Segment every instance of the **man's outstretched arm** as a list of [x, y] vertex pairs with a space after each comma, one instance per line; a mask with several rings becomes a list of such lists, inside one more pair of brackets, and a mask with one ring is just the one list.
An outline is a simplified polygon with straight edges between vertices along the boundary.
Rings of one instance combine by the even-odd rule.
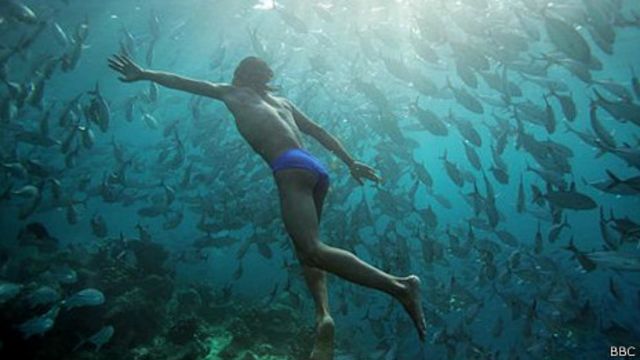
[[217, 84], [207, 81], [201, 81], [179, 76], [175, 74], [164, 72], [148, 70], [144, 69], [131, 60], [129, 57], [121, 55], [115, 55], [108, 60], [110, 68], [118, 72], [122, 75], [119, 79], [124, 82], [131, 82], [143, 80], [149, 80], [164, 86], [198, 95], [205, 96], [220, 100], [232, 86], [224, 84]]
[[339, 140], [329, 133], [323, 128], [309, 118], [293, 104], [290, 104], [292, 108], [292, 113], [299, 130], [313, 137], [326, 148], [338, 156], [342, 161], [346, 163], [350, 170], [353, 177], [362, 185], [362, 177], [366, 178], [375, 182], [380, 182], [381, 178], [376, 175], [374, 169], [352, 158]]

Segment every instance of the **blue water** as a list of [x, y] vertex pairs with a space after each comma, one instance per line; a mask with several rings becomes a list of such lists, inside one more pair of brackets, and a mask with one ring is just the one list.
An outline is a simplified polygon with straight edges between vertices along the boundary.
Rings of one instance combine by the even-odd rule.
[[[529, 43], [529, 49], [518, 54], [521, 60], [558, 53], [545, 30], [541, 14], [527, 9], [544, 7], [541, 2], [487, 0], [487, 10], [472, 6], [485, 1], [371, 1], [277, 2], [285, 10], [261, 9], [255, 1], [68, 1], [25, 1], [49, 25], [28, 50], [8, 60], [8, 79], [21, 84], [33, 80], [32, 69], [43, 55], [61, 56], [65, 52], [51, 28], [54, 21], [71, 36], [77, 24], [87, 19], [89, 34], [76, 68], [69, 72], [56, 71], [46, 83], [43, 109], [51, 109], [51, 135], [60, 140], [66, 132], [56, 124], [63, 105], [76, 95], [92, 90], [98, 84], [111, 109], [111, 122], [105, 134], [94, 125], [95, 147], [80, 150], [74, 168], [67, 168], [58, 147], [44, 148], [11, 141], [12, 132], [3, 130], [3, 163], [17, 161], [10, 149], [16, 146], [19, 159], [36, 159], [62, 171], [58, 177], [64, 190], [78, 200], [88, 196], [74, 185], [81, 176], [91, 176], [90, 189], [117, 167], [112, 152], [112, 138], [124, 147], [125, 159], [135, 155], [135, 166], [125, 175], [150, 187], [133, 192], [137, 195], [163, 194], [160, 180], [175, 188], [177, 197], [171, 209], [184, 209], [184, 220], [176, 229], [162, 230], [163, 218], [139, 217], [137, 210], [151, 203], [144, 198], [131, 205], [104, 202], [100, 196], [89, 196], [86, 205], [78, 205], [79, 223], [69, 224], [63, 207], [38, 211], [25, 220], [17, 220], [20, 198], [0, 201], [0, 225], [4, 235], [2, 245], [18, 254], [16, 235], [28, 222], [41, 222], [64, 245], [92, 248], [103, 242], [91, 233], [90, 220], [97, 213], [105, 218], [110, 238], [138, 236], [137, 223], [147, 227], [153, 241], [166, 247], [174, 257], [183, 252], [195, 257], [192, 242], [205, 234], [196, 228], [202, 213], [192, 210], [188, 200], [198, 195], [207, 196], [216, 216], [206, 219], [218, 223], [217, 230], [239, 240], [222, 248], [205, 248], [198, 254], [207, 260], [169, 261], [177, 285], [186, 287], [202, 281], [218, 291], [233, 283], [232, 298], [258, 304], [279, 283], [279, 297], [288, 300], [282, 289], [287, 280], [304, 301], [291, 311], [301, 311], [304, 324], [290, 325], [312, 327], [313, 304], [298, 270], [284, 270], [282, 263], [297, 264], [280, 219], [278, 195], [268, 168], [236, 132], [232, 116], [221, 103], [202, 99], [200, 121], [192, 117], [193, 96], [161, 87], [155, 105], [138, 100], [132, 123], [125, 120], [126, 100], [149, 90], [148, 82], [122, 84], [107, 66], [107, 57], [119, 51], [124, 26], [136, 39], [136, 52], [130, 55], [143, 66], [215, 82], [230, 82], [237, 63], [247, 55], [262, 55], [276, 72], [273, 85], [337, 138], [354, 157], [374, 167], [386, 181], [358, 186], [342, 162], [310, 137], [303, 142], [328, 167], [332, 180], [323, 215], [321, 239], [331, 245], [351, 250], [364, 260], [396, 275], [415, 273], [423, 279], [423, 298], [427, 312], [437, 312], [447, 325], [432, 325], [427, 313], [428, 339], [421, 349], [408, 318], [386, 295], [349, 284], [335, 276], [329, 276], [330, 299], [336, 323], [336, 353], [361, 359], [382, 358], [376, 348], [390, 359], [442, 358], [606, 358], [611, 346], [640, 346], [640, 286], [633, 271], [615, 271], [602, 265], [587, 273], [565, 248], [572, 237], [580, 252], [601, 251], [605, 246], [600, 230], [598, 208], [584, 211], [563, 210], [572, 228], [565, 228], [555, 243], [546, 241], [552, 223], [515, 210], [520, 175], [524, 178], [527, 208], [550, 212], [531, 203], [531, 184], [545, 191], [545, 182], [525, 168], [536, 160], [516, 143], [516, 134], [510, 134], [502, 159], [506, 163], [510, 183], [502, 186], [490, 173], [492, 137], [484, 123], [495, 124], [493, 114], [508, 120], [513, 128], [517, 125], [509, 110], [483, 103], [484, 115], [475, 114], [457, 103], [446, 87], [447, 80], [475, 96], [500, 97], [478, 76], [478, 89], [467, 87], [457, 74], [450, 42], [467, 42], [486, 50], [493, 73], [503, 73], [489, 46], [490, 32], [469, 34], [455, 24], [477, 22], [483, 30], [509, 31], [517, 25], [512, 9], [519, 9], [535, 26], [541, 38], [538, 42], [518, 31]], [[444, 138], [414, 129], [418, 122], [408, 109], [418, 96], [420, 108], [427, 108], [444, 120], [450, 109], [456, 117], [468, 120], [482, 136], [482, 146], [475, 148], [495, 191], [500, 218], [497, 230], [507, 230], [518, 239], [518, 246], [504, 245], [493, 232], [474, 227], [475, 240], [490, 239], [502, 249], [494, 254], [498, 277], [493, 280], [478, 280], [483, 264], [476, 249], [460, 259], [449, 251], [448, 228], [464, 243], [473, 211], [463, 197], [474, 190], [471, 181], [458, 188], [448, 177], [441, 158], [446, 150], [448, 159], [474, 175], [481, 194], [486, 194], [482, 173], [473, 169], [465, 155], [462, 136], [453, 125]], [[597, 151], [567, 131], [558, 100], [549, 98], [558, 126], [553, 133], [525, 121], [525, 131], [540, 140], [548, 139], [572, 149], [571, 172], [563, 177], [605, 210], [638, 222], [639, 195], [618, 196], [600, 191], [584, 182], [607, 179], [605, 168], [623, 178], [638, 176], [638, 170], [609, 153], [596, 157]], [[586, 1], [558, 1], [550, 13], [573, 20], [603, 69], [590, 71], [593, 79], [619, 83], [631, 93], [631, 66], [640, 74], [640, 22], [626, 26], [616, 25], [612, 55], [601, 51], [581, 24]], [[590, 132], [589, 105], [596, 89], [610, 100], [615, 98], [600, 85], [584, 83], [561, 66], [550, 65], [545, 78], [565, 82], [578, 111], [572, 127]], [[432, 12], [443, 19], [447, 38], [430, 44], [441, 60], [431, 64], [417, 57], [409, 39], [420, 35], [415, 19]], [[380, 128], [379, 108], [356, 89], [354, 78], [376, 85], [388, 100], [393, 119], [407, 140], [395, 142]], [[434, 83], [445, 98], [420, 94], [408, 82], [393, 76], [385, 66], [384, 59], [400, 60]], [[153, 170], [161, 148], [175, 145], [162, 129], [174, 121], [186, 150], [186, 160], [177, 168]], [[639, 151], [639, 125], [618, 121], [601, 108], [597, 116], [618, 142]], [[548, 90], [526, 79], [517, 71], [508, 69], [506, 78], [519, 86], [524, 94], [513, 103], [529, 100], [542, 107]], [[416, 210], [432, 207], [438, 219], [437, 229], [427, 229], [417, 211], [394, 212], [382, 203], [384, 190], [399, 204], [410, 202]], [[236, 254], [247, 236], [266, 237], [274, 257], [265, 259], [253, 244], [242, 261], [243, 274], [238, 280], [232, 277], [239, 265]], [[1, 24], [3, 53], [36, 27], [7, 18]], [[419, 232], [444, 245], [446, 261], [425, 264]], [[43, 111], [26, 104], [12, 122], [34, 130]], [[620, 20], [640, 15], [640, 7], [635, 1], [611, 1], [612, 13]], [[410, 158], [424, 166], [434, 180], [430, 191], [422, 182], [412, 198], [409, 192], [416, 178]], [[578, 307], [588, 302], [597, 319], [592, 326], [568, 324]], [[516, 250], [522, 254], [521, 268], [538, 275], [538, 279], [522, 279], [510, 272], [509, 259]], [[459, 304], [449, 285], [452, 277], [480, 301], [475, 304]], [[179, 183], [188, 164], [193, 164], [193, 174], [204, 174], [208, 177], [195, 188], [181, 189]], [[519, 298], [525, 305], [522, 316], [511, 321], [511, 309], [494, 290]], [[159, 20], [159, 35], [151, 64], [145, 59], [151, 40], [149, 20], [155, 14]], [[364, 197], [374, 218], [369, 222], [353, 225], [350, 220]], [[602, 333], [614, 321], [625, 328], [630, 338], [616, 341]], [[284, 20], [281, 11], [294, 14], [309, 28], [305, 34]], [[535, 298], [537, 305], [530, 335], [523, 334], [526, 313]], [[636, 233], [616, 251], [637, 254], [639, 237]], [[534, 254], [534, 236], [540, 223], [545, 245], [541, 254]], [[29, 183], [6, 174], [1, 184], [16, 189]], [[375, 335], [365, 312], [385, 326], [383, 337]], [[141, 118], [146, 111], [158, 119], [159, 129], [151, 129]], [[498, 338], [489, 334], [498, 317], [504, 320], [504, 329]], [[457, 352], [448, 354], [441, 334], [456, 334], [451, 341]], [[616, 301], [608, 285], [613, 278], [623, 298]], [[263, 55], [250, 40], [252, 30], [267, 51]], [[376, 57], [368, 58], [361, 39], [371, 42]], [[544, 260], [554, 264], [554, 271], [544, 271], [534, 265]], [[313, 6], [325, 8], [333, 21], [323, 20]], [[431, 193], [444, 196], [453, 206], [444, 208]], [[2, 280], [16, 282], [5, 266], [0, 274]], [[569, 299], [567, 283], [577, 289], [578, 299]], [[321, 58], [327, 65], [326, 71], [311, 64]], [[565, 299], [571, 310], [553, 306]], [[438, 296], [449, 298], [449, 307], [436, 300]], [[338, 310], [345, 301], [349, 305], [347, 314]], [[465, 322], [481, 303], [478, 315]], [[404, 240], [410, 251], [401, 252]], [[638, 107], [637, 94], [630, 101]], [[120, 331], [115, 327], [114, 344]], [[483, 357], [471, 348], [482, 349]], [[2, 100], [9, 94], [1, 89]]]

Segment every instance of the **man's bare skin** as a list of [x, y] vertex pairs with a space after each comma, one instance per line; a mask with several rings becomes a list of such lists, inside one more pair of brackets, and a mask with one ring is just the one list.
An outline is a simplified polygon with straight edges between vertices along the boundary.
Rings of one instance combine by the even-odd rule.
[[[370, 265], [348, 252], [322, 243], [319, 234], [319, 225], [326, 191], [312, 192], [317, 181], [315, 174], [306, 169], [288, 168], [273, 173], [279, 193], [282, 215], [285, 227], [292, 240], [297, 256], [303, 267], [304, 277], [316, 305], [316, 327], [317, 335], [311, 359], [332, 359], [333, 349], [334, 323], [329, 310], [325, 270], [349, 281], [387, 293], [399, 301], [413, 321], [420, 339], [425, 340], [426, 326], [421, 305], [419, 277], [413, 275], [402, 278], [390, 275]], [[380, 180], [372, 168], [353, 159], [338, 140], [310, 119], [289, 101], [271, 94], [265, 84], [273, 76], [269, 67], [247, 75], [251, 82], [237, 75], [231, 84], [219, 84], [191, 79], [168, 73], [142, 69], [126, 56], [114, 55], [109, 61], [109, 67], [121, 74], [120, 80], [127, 83], [146, 79], [167, 87], [222, 101], [234, 116], [237, 129], [250, 146], [269, 164], [286, 151], [293, 148], [302, 148], [301, 132], [313, 137], [347, 164], [353, 177], [361, 184], [365, 178], [376, 182]]]

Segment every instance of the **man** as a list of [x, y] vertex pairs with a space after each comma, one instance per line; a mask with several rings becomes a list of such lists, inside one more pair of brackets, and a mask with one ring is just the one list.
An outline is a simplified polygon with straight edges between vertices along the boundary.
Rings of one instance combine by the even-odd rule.
[[364, 262], [349, 252], [322, 244], [319, 235], [319, 225], [324, 199], [329, 187], [329, 178], [325, 168], [313, 155], [302, 148], [301, 131], [313, 137], [347, 164], [353, 177], [362, 185], [364, 179], [380, 181], [372, 168], [352, 158], [339, 141], [310, 119], [287, 99], [273, 96], [268, 83], [273, 78], [273, 72], [263, 60], [255, 57], [248, 57], [242, 60], [237, 67], [231, 84], [219, 84], [191, 79], [168, 73], [143, 69], [126, 56], [114, 55], [109, 61], [109, 67], [122, 75], [119, 79], [124, 82], [144, 80], [152, 81], [163, 86], [222, 101], [234, 116], [237, 129], [250, 146], [270, 165], [279, 193], [282, 217], [285, 227], [293, 242], [297, 257], [302, 264], [304, 277], [313, 297], [316, 308], [316, 340], [310, 359], [332, 359], [334, 324], [329, 311], [325, 271], [333, 273], [349, 281], [390, 294], [401, 303], [412, 319], [421, 340], [425, 339], [426, 327], [421, 305], [420, 280], [414, 275], [402, 278], [390, 275]]

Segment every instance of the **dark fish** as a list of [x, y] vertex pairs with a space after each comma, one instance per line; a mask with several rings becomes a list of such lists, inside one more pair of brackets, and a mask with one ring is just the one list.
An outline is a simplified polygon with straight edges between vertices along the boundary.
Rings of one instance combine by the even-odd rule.
[[21, 229], [17, 237], [19, 244], [24, 246], [29, 245], [37, 246], [40, 250], [47, 252], [51, 252], [56, 250], [58, 246], [58, 240], [50, 235], [46, 227], [42, 223], [36, 222], [28, 223], [23, 229]]
[[271, 259], [273, 255], [273, 253], [271, 249], [266, 242], [258, 242], [257, 244], [257, 248], [260, 255], [267, 259]]
[[611, 171], [607, 169], [605, 170], [607, 174], [611, 180], [611, 182], [607, 189], [611, 189], [623, 185], [633, 189], [636, 193], [640, 193], [640, 176], [635, 176], [625, 179], [621, 179], [618, 177]]
[[598, 206], [593, 199], [586, 195], [578, 192], [575, 187], [575, 183], [572, 183], [569, 190], [552, 190], [549, 184], [547, 190], [547, 194], [544, 195], [544, 198], [554, 205], [563, 209], [582, 210], [590, 210], [595, 208]]
[[99, 238], [104, 238], [108, 235], [108, 231], [106, 223], [104, 219], [101, 215], [96, 213], [91, 219], [90, 222], [91, 228], [94, 235]]
[[475, 89], [478, 85], [478, 82], [474, 72], [464, 61], [458, 60], [455, 62], [456, 66], [456, 72], [459, 78], [468, 86]]
[[534, 239], [534, 253], [538, 255], [542, 253], [543, 249], [543, 244], [544, 244], [540, 226], [540, 222], [538, 222], [538, 225], [536, 233]]
[[428, 42], [421, 39], [419, 37], [412, 34], [409, 39], [412, 46], [418, 57], [423, 60], [430, 63], [434, 64], [438, 64], [439, 60], [440, 60], [439, 56], [435, 50], [430, 46]]
[[476, 170], [481, 170], [482, 166], [480, 159], [474, 148], [469, 145], [466, 141], [463, 141], [466, 156], [469, 161]]
[[518, 247], [519, 243], [517, 239], [514, 235], [509, 232], [505, 230], [497, 230], [495, 233], [501, 241], [505, 244], [514, 247]]
[[495, 179], [500, 183], [504, 185], [508, 184], [509, 180], [509, 175], [507, 171], [500, 167], [495, 167], [497, 166], [492, 165], [489, 169], [494, 176]]
[[421, 126], [432, 134], [436, 136], [448, 136], [448, 129], [444, 122], [434, 113], [428, 109], [423, 109], [419, 107], [418, 102], [418, 97], [416, 100], [410, 107], [410, 112], [415, 115], [419, 122]]
[[609, 292], [616, 301], [620, 303], [624, 303], [624, 298], [619, 287], [614, 281], [613, 276], [609, 276]]
[[577, 259], [583, 269], [588, 272], [595, 270], [597, 266], [595, 262], [593, 261], [587, 256], [582, 252], [577, 249], [574, 244], [574, 238], [572, 237], [568, 246], [564, 248], [573, 253], [575, 258]]
[[591, 59], [591, 50], [588, 44], [579, 32], [572, 26], [561, 19], [544, 14], [544, 24], [549, 38], [558, 50], [562, 52], [570, 58], [581, 63], [588, 64]]
[[616, 148], [617, 146], [614, 136], [604, 127], [597, 117], [597, 104], [593, 99], [590, 104], [590, 123], [593, 130], [598, 140], [608, 147]]
[[631, 68], [631, 85], [637, 99], [640, 100], [640, 81], [635, 72], [632, 66]]
[[443, 207], [447, 209], [452, 209], [452, 205], [450, 201], [447, 197], [440, 194], [434, 192], [432, 188], [427, 188], [427, 190], [430, 196], [434, 197], [439, 204]]
[[563, 221], [558, 224], [555, 224], [549, 229], [548, 240], [551, 243], [555, 242], [559, 236], [562, 229], [566, 227], [571, 228], [571, 226], [568, 222], [566, 214], [563, 220]]
[[416, 161], [414, 161], [414, 171], [416, 176], [418, 180], [424, 184], [430, 190], [433, 186], [433, 179], [432, 177], [424, 165], [421, 164]]
[[518, 187], [517, 204], [517, 212], [519, 213], [523, 213], [526, 209], [526, 204], [525, 206], [526, 200], [525, 198], [524, 185], [522, 173], [520, 177], [520, 182]]
[[446, 149], [441, 159], [444, 163], [445, 169], [447, 174], [454, 184], [460, 187], [464, 186], [464, 180], [460, 171], [455, 163], [451, 162], [447, 159], [447, 152]]
[[555, 115], [552, 108], [549, 103], [546, 94], [543, 98], [545, 103], [545, 108], [546, 118], [545, 127], [547, 131], [549, 134], [553, 134], [555, 132], [556, 126], [556, 120]]
[[640, 105], [622, 100], [617, 101], [605, 99], [598, 91], [594, 89], [594, 92], [597, 98], [596, 101], [597, 105], [603, 108], [617, 120], [621, 120], [630, 121], [636, 125], [640, 127]]
[[484, 110], [482, 104], [464, 89], [462, 88], [457, 88], [452, 85], [448, 77], [447, 79], [446, 87], [452, 91], [457, 102], [461, 105], [468, 110], [477, 114], [483, 114]]
[[454, 124], [462, 136], [472, 144], [477, 147], [482, 147], [482, 140], [479, 134], [472, 125], [470, 121], [461, 118], [455, 117], [450, 108], [447, 119]]

